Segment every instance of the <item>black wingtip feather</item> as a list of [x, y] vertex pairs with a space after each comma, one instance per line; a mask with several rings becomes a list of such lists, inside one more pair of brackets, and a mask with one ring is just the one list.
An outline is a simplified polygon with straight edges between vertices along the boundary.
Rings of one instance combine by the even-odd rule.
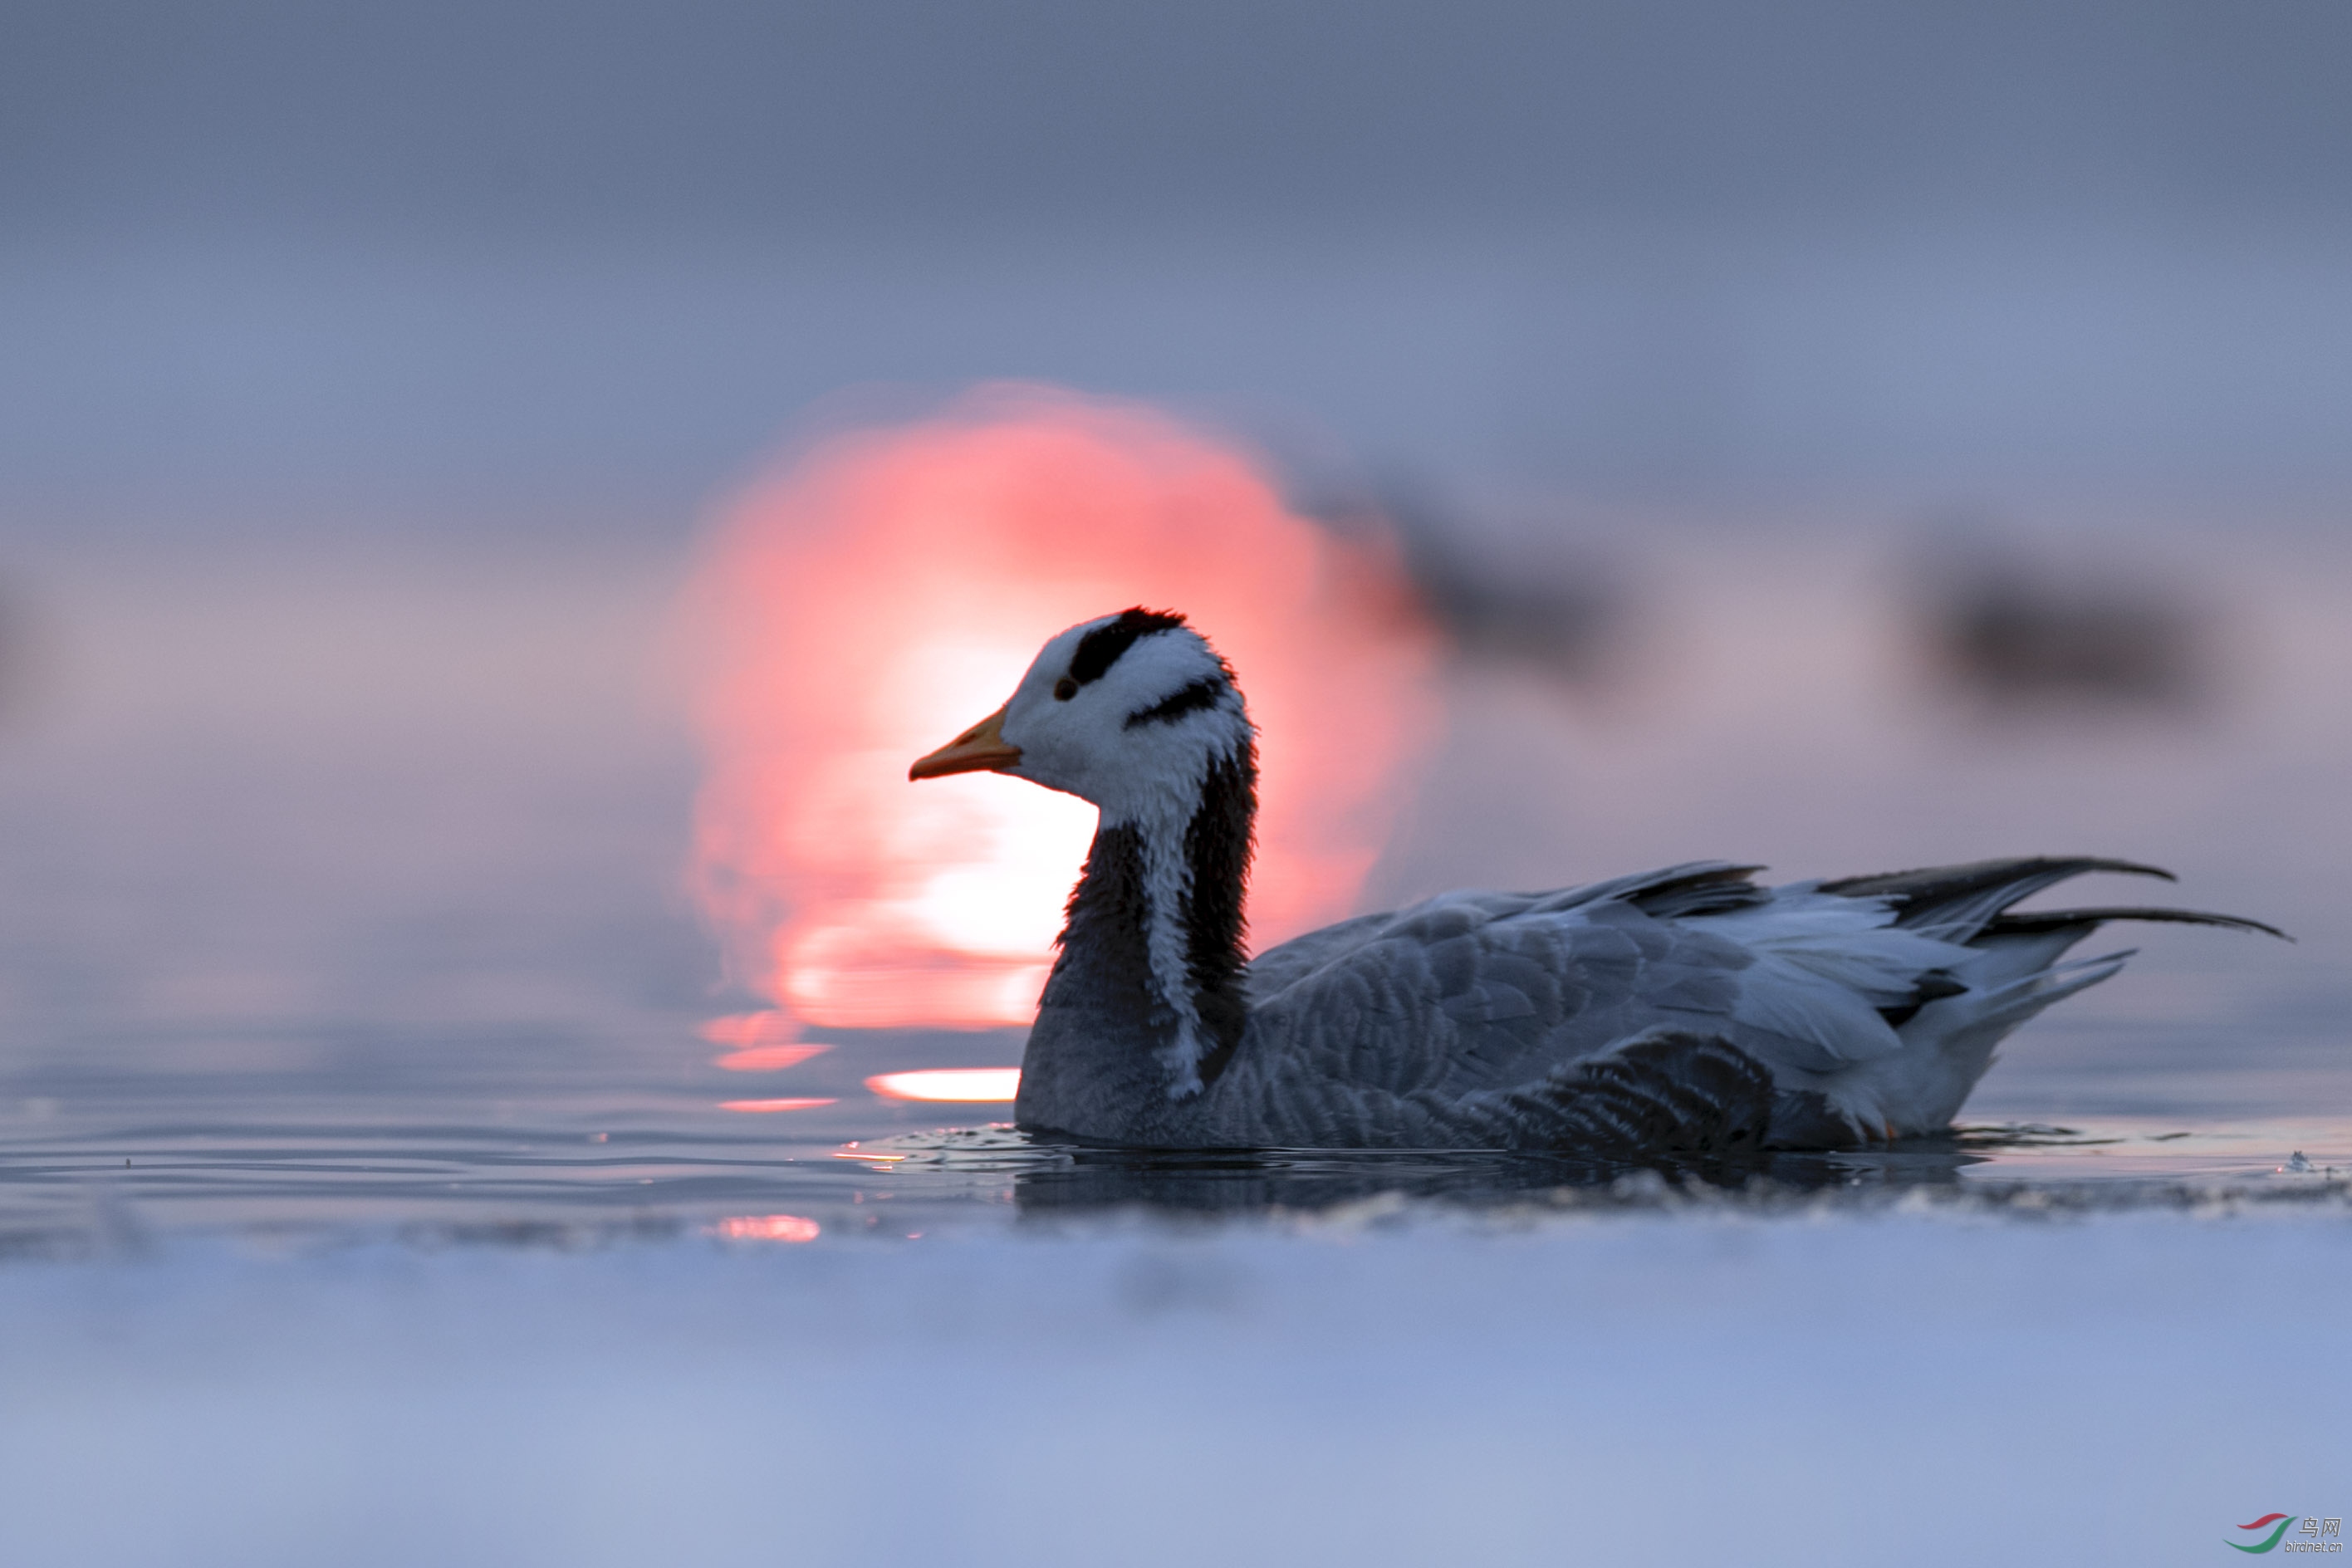
[[1842, 879], [1820, 883], [1821, 891], [1843, 895], [1892, 897], [1916, 902], [1936, 902], [1988, 890], [2006, 883], [2045, 878], [2054, 880], [2096, 871], [2148, 876], [2173, 882], [2178, 879], [2169, 870], [2136, 862], [2092, 857], [2023, 857]]
[[1994, 917], [1984, 929], [1983, 935], [2041, 933], [2075, 926], [2093, 927], [2111, 921], [2195, 924], [2258, 932], [2292, 942], [2295, 941], [2289, 933], [2260, 921], [2210, 912], [2153, 907], [2116, 907], [2078, 910], [2004, 912]]

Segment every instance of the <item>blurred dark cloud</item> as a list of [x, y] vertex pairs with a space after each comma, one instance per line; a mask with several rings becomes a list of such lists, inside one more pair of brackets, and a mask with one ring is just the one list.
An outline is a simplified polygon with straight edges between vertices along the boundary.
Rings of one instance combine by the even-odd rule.
[[395, 6], [16, 0], [0, 34], [0, 506], [17, 517], [153, 505], [472, 506], [688, 510], [809, 402], [847, 384], [1039, 376], [1251, 417], [1317, 421], [1355, 451], [1452, 482], [1640, 498], [1868, 495], [1900, 503], [2079, 492], [2278, 494], [2337, 500], [2351, 491], [2352, 10], [2336, 0], [2066, 4], [1380, 3], [1376, 0], [634, 5], [428, 1]]

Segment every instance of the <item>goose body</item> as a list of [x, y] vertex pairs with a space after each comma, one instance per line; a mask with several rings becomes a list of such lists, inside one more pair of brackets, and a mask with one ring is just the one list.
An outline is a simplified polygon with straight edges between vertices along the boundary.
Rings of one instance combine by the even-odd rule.
[[2032, 858], [1768, 888], [1750, 879], [1759, 868], [1705, 861], [1542, 894], [1462, 891], [1316, 931], [1247, 959], [1242, 915], [1255, 801], [1255, 735], [1232, 670], [1180, 615], [1136, 609], [1075, 626], [1046, 644], [1004, 708], [909, 770], [915, 779], [985, 768], [1081, 795], [1102, 813], [1024, 1056], [1015, 1118], [1024, 1128], [1133, 1146], [1478, 1148], [1603, 1153], [1844, 1145], [1937, 1131], [1948, 1126], [2007, 1034], [2044, 1007], [2116, 973], [2128, 952], [2063, 962], [2067, 952], [2109, 919], [2160, 920], [2271, 930], [2233, 917], [2142, 907], [2010, 913], [2016, 901], [2084, 871], [2168, 874], [2118, 860]]

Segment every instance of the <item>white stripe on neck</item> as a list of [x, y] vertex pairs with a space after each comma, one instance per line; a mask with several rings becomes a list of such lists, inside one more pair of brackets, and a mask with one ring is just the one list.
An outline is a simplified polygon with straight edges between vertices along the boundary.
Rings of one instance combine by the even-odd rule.
[[1186, 834], [1202, 806], [1210, 764], [1229, 760], [1229, 754], [1202, 759], [1200, 771], [1185, 786], [1155, 788], [1117, 824], [1135, 828], [1139, 844], [1144, 896], [1146, 952], [1153, 991], [1176, 1019], [1174, 1037], [1155, 1053], [1169, 1074], [1168, 1099], [1180, 1101], [1200, 1093], [1203, 1088], [1199, 1070], [1211, 1047], [1196, 1003], [1190, 967], [1191, 934], [1182, 912], [1193, 891], [1192, 869], [1186, 854]]

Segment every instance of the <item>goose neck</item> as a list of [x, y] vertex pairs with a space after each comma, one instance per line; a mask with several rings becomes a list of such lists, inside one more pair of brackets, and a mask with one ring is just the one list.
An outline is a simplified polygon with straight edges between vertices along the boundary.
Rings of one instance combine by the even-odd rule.
[[1172, 1100], [1189, 1099], [1214, 1081], [1237, 1045], [1245, 1017], [1243, 906], [1255, 809], [1255, 748], [1245, 746], [1209, 763], [1196, 786], [1113, 819], [1107, 811], [1072, 905], [1064, 940], [1066, 961], [1080, 943], [1097, 947], [1112, 970], [1130, 969], [1139, 984], [1126, 988], [1139, 1004]]

